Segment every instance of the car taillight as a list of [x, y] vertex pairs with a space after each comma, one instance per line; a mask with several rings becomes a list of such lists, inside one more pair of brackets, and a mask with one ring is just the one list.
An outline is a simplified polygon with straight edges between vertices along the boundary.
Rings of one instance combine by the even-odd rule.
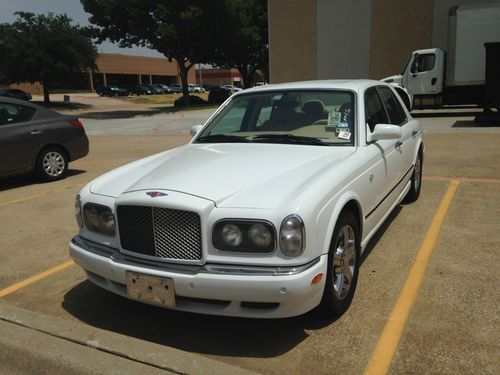
[[69, 122], [70, 124], [70, 125], [78, 127], [83, 129], [83, 124], [78, 120], [74, 120]]

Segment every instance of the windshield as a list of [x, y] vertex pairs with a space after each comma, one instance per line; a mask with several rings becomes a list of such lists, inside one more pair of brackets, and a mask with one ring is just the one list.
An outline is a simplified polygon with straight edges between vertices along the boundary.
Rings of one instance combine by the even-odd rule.
[[288, 91], [248, 94], [235, 97], [211, 122], [194, 142], [198, 143], [246, 142], [304, 144], [319, 145], [341, 145], [348, 146], [354, 144], [354, 93], [346, 91], [323, 91], [302, 90], [298, 91]]

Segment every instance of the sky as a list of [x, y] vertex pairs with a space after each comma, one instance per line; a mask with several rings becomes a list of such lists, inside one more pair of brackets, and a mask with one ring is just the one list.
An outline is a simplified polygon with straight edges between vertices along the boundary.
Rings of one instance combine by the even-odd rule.
[[[12, 23], [16, 18], [13, 12], [20, 11], [30, 12], [38, 14], [52, 12], [56, 14], [66, 13], [74, 22], [84, 26], [90, 25], [88, 19], [91, 15], [85, 12], [79, 0], [0, 0], [0, 23]], [[132, 55], [145, 56], [164, 57], [156, 51], [140, 47], [126, 48], [122, 48], [110, 42], [107, 41], [97, 45], [99, 52], [108, 53], [116, 53]]]

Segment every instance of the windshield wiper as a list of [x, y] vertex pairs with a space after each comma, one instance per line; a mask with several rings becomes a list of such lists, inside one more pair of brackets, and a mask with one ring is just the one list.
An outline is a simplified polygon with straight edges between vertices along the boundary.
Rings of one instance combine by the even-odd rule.
[[291, 134], [262, 134], [256, 136], [252, 138], [252, 142], [271, 143], [301, 144], [308, 145], [321, 145], [325, 146], [329, 145], [329, 144], [319, 139], [311, 137], [302, 136], [298, 136]]
[[201, 137], [196, 140], [197, 143], [222, 143], [243, 142], [247, 143], [251, 141], [247, 138], [243, 136], [230, 135], [222, 134], [212, 134], [214, 135], [209, 135]]

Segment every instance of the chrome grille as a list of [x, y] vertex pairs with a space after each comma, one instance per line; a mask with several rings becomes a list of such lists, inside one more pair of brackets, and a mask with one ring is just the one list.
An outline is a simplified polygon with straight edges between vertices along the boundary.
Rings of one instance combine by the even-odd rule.
[[127, 206], [122, 206], [117, 207], [117, 215], [121, 246], [124, 250], [165, 259], [186, 260], [198, 260], [202, 259], [201, 242], [201, 223], [199, 215], [194, 212], [164, 208], [157, 207]]

